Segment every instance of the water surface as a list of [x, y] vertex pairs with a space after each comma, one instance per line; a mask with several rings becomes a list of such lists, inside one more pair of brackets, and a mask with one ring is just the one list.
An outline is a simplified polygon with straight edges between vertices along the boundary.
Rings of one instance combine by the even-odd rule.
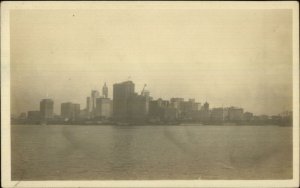
[[292, 179], [292, 127], [264, 126], [135, 126], [108, 126], [50, 125], [46, 126], [38, 125], [12, 125], [12, 180], [124, 180], [183, 179], [247, 179], [251, 180], [260, 179]]

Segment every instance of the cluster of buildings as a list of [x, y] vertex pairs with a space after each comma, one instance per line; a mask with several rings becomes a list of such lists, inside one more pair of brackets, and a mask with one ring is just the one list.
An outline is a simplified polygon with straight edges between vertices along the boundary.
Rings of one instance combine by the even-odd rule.
[[198, 122], [205, 124], [236, 123], [242, 123], [249, 124], [253, 123], [258, 124], [274, 123], [279, 124], [283, 122], [292, 122], [292, 113], [290, 112], [270, 117], [265, 115], [256, 116], [249, 112], [244, 112], [243, 108], [230, 107], [210, 108], [209, 103], [205, 102], [203, 105], [193, 99], [184, 100], [183, 98], [172, 98], [169, 100], [165, 100], [160, 98], [155, 100], [150, 96], [150, 92], [145, 89], [146, 84], [140, 93], [135, 92], [135, 84], [131, 81], [127, 81], [120, 83], [113, 84], [113, 99], [108, 98], [108, 88], [106, 82], [102, 88], [102, 94], [96, 90], [91, 90], [91, 95], [86, 98], [86, 107], [83, 109], [80, 108], [80, 104], [67, 102], [61, 104], [61, 111], [60, 115], [54, 115], [54, 101], [51, 99], [42, 99], [40, 102], [40, 111], [28, 111], [27, 115], [23, 114], [18, 118], [27, 122], [34, 123], [46, 122], [69, 123], [103, 122], [107, 123], [112, 122], [143, 123]]

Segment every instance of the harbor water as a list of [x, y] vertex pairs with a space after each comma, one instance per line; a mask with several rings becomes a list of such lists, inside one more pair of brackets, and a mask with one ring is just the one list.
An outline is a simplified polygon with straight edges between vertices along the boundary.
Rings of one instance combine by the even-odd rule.
[[211, 125], [153, 126], [109, 126], [75, 125], [12, 125], [11, 132], [12, 180], [150, 180], [199, 179], [218, 179], [222, 180], [235, 179], [247, 180], [266, 179], [292, 179], [292, 127], [268, 126], [215, 126]]

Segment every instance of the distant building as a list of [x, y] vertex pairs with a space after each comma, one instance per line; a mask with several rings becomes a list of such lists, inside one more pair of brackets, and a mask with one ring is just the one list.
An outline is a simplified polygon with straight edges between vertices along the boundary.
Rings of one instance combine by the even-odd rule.
[[112, 117], [112, 110], [113, 106], [112, 106], [113, 104], [111, 99], [107, 98], [97, 98], [96, 101], [96, 118], [101, 119], [106, 119]]
[[80, 117], [80, 105], [78, 104], [74, 104], [70, 102], [66, 102], [68, 103], [62, 103], [61, 106], [61, 117], [66, 121], [74, 121], [79, 119]]
[[92, 90], [91, 93], [91, 98], [92, 110], [93, 116], [95, 114], [96, 104], [96, 99], [99, 98], [100, 95], [98, 91], [96, 90]]
[[272, 124], [276, 124], [277, 125], [282, 124], [282, 117], [279, 115], [273, 115], [272, 117], [271, 115], [271, 120]]
[[28, 111], [27, 116], [27, 120], [30, 122], [34, 122], [38, 123], [40, 121], [41, 117], [40, 111]]
[[171, 106], [164, 109], [164, 120], [169, 121], [177, 121], [179, 118], [179, 110]]
[[181, 101], [180, 104], [180, 118], [185, 119], [192, 119], [193, 113], [193, 111], [197, 110], [197, 105], [196, 107], [195, 99], [190, 99], [187, 101]]
[[106, 86], [106, 82], [105, 82], [103, 87], [102, 88], [102, 94], [104, 98], [108, 98], [108, 87]]
[[211, 121], [216, 122], [223, 122], [223, 108], [213, 108], [211, 111], [211, 116], [210, 114], [211, 120]]
[[42, 99], [40, 103], [40, 111], [41, 119], [45, 120], [52, 119], [53, 117], [53, 115], [54, 103], [52, 99]]
[[184, 98], [171, 98], [170, 101], [170, 108], [172, 108], [176, 109], [178, 114], [178, 118], [180, 118], [182, 106], [183, 101], [184, 103]]
[[247, 112], [246, 111], [243, 115], [243, 121], [244, 121], [248, 122], [253, 120], [253, 113]]
[[201, 103], [194, 103], [193, 108], [193, 110], [200, 111], [201, 109]]
[[131, 81], [125, 81], [127, 82], [118, 83], [113, 85], [113, 117], [120, 120], [124, 120], [128, 118], [129, 117], [128, 110], [128, 104], [129, 106], [128, 100], [134, 93], [135, 86], [133, 82]]
[[92, 112], [92, 104], [91, 97], [87, 97], [86, 100], [86, 108], [87, 112]]
[[210, 114], [209, 107], [209, 103], [205, 102], [202, 107], [200, 111], [200, 121], [205, 123], [210, 121]]
[[74, 113], [75, 119], [73, 120], [79, 120], [80, 118], [80, 112], [81, 112], [80, 108], [80, 104], [75, 104], [77, 103], [73, 104], [74, 106]]
[[158, 99], [156, 100], [150, 101], [149, 104], [149, 114], [150, 118], [161, 120], [165, 119], [164, 118], [165, 109], [168, 107], [169, 107], [169, 101], [160, 99]]
[[18, 118], [20, 120], [26, 120], [27, 117], [25, 112], [24, 112], [20, 113], [20, 114]]
[[293, 125], [293, 112], [291, 111], [285, 111], [281, 113], [280, 112], [279, 117], [280, 115], [282, 120], [281, 121], [282, 125], [286, 125], [291, 126]]
[[89, 119], [89, 114], [86, 108], [81, 110], [80, 109], [79, 119], [82, 120]]
[[61, 106], [61, 117], [65, 120], [71, 120], [75, 119], [75, 116], [73, 103], [69, 102], [65, 103], [62, 103]]
[[269, 116], [267, 115], [260, 115], [259, 117], [259, 121], [264, 122], [265, 122], [269, 120]]
[[230, 107], [226, 110], [228, 110], [228, 120], [232, 122], [237, 121], [242, 121], [243, 119], [243, 110], [242, 108]]
[[202, 110], [208, 111], [209, 109], [209, 103], [205, 102], [203, 105]]
[[170, 101], [171, 103], [176, 102], [183, 102], [184, 100], [184, 98], [171, 98]]
[[132, 94], [128, 99], [128, 118], [131, 120], [139, 121], [143, 121], [147, 119], [148, 118], [149, 110], [149, 97], [147, 96], [140, 95], [136, 94]]

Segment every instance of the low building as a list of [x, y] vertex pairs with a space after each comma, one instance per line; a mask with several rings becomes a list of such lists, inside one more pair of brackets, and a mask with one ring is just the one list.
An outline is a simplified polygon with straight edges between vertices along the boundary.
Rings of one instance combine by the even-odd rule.
[[210, 121], [210, 116], [209, 103], [205, 102], [201, 108], [200, 113], [199, 111], [200, 119], [199, 117], [200, 121], [201, 122], [206, 123]]
[[28, 111], [27, 116], [27, 120], [32, 123], [39, 123], [41, 119], [40, 111]]
[[197, 103], [196, 104], [195, 99], [190, 99], [187, 101], [181, 101], [180, 108], [180, 118], [188, 120], [192, 120], [193, 119], [194, 111], [197, 111], [199, 107], [199, 103]]
[[236, 122], [244, 120], [243, 119], [243, 109], [241, 108], [231, 107], [229, 108], [228, 109], [228, 121], [232, 122]]
[[272, 124], [274, 124], [278, 125], [282, 123], [282, 117], [279, 115], [273, 115], [272, 117], [271, 115], [271, 120]]
[[253, 113], [247, 112], [246, 111], [243, 115], [243, 121], [249, 122], [253, 120]]
[[179, 118], [179, 110], [173, 107], [168, 107], [164, 109], [164, 120], [167, 121], [177, 121]]
[[151, 119], [155, 119], [162, 120], [164, 119], [165, 108], [169, 107], [169, 101], [165, 100], [164, 100], [160, 98], [160, 99], [149, 101], [149, 116]]
[[211, 110], [211, 114], [210, 117], [212, 122], [223, 122], [223, 108], [214, 108]]

